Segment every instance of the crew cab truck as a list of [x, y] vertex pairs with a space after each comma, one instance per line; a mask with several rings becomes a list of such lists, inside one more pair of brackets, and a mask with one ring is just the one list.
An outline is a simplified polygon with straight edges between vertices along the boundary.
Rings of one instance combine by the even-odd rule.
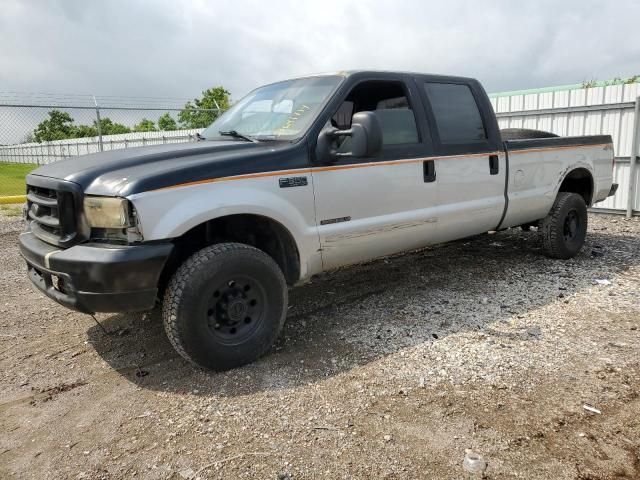
[[176, 350], [189, 361], [204, 368], [227, 369], [251, 362], [269, 350], [279, 334], [286, 316], [288, 289], [323, 271], [494, 230], [537, 224], [546, 255], [564, 260], [578, 254], [587, 232], [587, 207], [616, 192], [612, 180], [613, 147], [610, 136], [559, 137], [534, 131], [500, 132], [488, 97], [478, 81], [467, 78], [410, 73], [355, 71], [298, 78], [263, 86], [248, 94], [202, 132], [202, 141], [118, 150], [74, 158], [40, 167], [27, 177], [27, 231], [19, 237], [20, 248], [28, 266], [28, 275], [39, 290], [61, 304], [84, 313], [148, 310], [161, 302], [166, 333]]

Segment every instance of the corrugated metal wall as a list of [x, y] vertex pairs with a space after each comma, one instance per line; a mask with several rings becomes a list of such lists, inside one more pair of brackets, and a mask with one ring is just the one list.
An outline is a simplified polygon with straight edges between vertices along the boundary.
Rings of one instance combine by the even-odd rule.
[[[596, 208], [623, 211], [627, 210], [630, 175], [630, 160], [634, 131], [640, 129], [640, 119], [635, 120], [634, 109], [636, 100], [640, 95], [640, 83], [599, 86], [588, 88], [562, 87], [547, 89], [491, 94], [490, 98], [498, 119], [500, 128], [524, 128], [548, 131], [564, 136], [610, 134], [613, 139], [616, 161], [614, 169], [614, 181], [620, 185], [615, 196], [597, 204]], [[636, 167], [634, 179], [636, 187], [633, 204], [633, 210], [640, 214], [640, 168]]]

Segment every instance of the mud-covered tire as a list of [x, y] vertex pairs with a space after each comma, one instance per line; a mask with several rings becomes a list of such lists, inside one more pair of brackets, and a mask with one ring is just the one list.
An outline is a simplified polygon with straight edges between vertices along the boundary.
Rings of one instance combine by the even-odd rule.
[[549, 214], [541, 221], [540, 228], [545, 254], [551, 258], [566, 259], [574, 257], [583, 246], [586, 236], [588, 218], [587, 213], [587, 207], [584, 199], [580, 194], [560, 192], [557, 197]]
[[244, 244], [234, 243], [221, 243], [204, 248], [187, 259], [177, 270], [169, 282], [163, 301], [163, 321], [166, 333], [175, 350], [188, 361], [202, 368], [217, 370], [226, 370], [252, 362], [267, 352], [276, 340], [284, 323], [287, 309], [288, 293], [284, 275], [274, 260], [262, 251]]

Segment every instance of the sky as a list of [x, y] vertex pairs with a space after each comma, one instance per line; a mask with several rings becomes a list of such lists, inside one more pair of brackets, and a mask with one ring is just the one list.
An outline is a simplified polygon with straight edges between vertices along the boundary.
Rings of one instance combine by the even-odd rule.
[[184, 99], [196, 97], [202, 90], [219, 84], [230, 90], [235, 101], [260, 84], [312, 73], [365, 68], [462, 75], [479, 78], [489, 93], [577, 83], [592, 79], [604, 80], [640, 74], [640, 42], [637, 38], [640, 0], [595, 1], [587, 0], [498, 1], [416, 0], [374, 1], [360, 0], [284, 1], [276, 0], [219, 2], [199, 0], [0, 0], [0, 92], [88, 94], [134, 98]]

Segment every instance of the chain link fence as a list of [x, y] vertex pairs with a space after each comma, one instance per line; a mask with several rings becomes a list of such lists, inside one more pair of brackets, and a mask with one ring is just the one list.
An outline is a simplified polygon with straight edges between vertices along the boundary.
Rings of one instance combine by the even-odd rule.
[[142, 146], [195, 141], [199, 132], [222, 113], [222, 109], [205, 109], [152, 106], [111, 106], [58, 104], [59, 103], [39, 104], [0, 103], [0, 204], [22, 200], [12, 197], [25, 195], [25, 176], [40, 165], [48, 164], [70, 157], [106, 151]]

